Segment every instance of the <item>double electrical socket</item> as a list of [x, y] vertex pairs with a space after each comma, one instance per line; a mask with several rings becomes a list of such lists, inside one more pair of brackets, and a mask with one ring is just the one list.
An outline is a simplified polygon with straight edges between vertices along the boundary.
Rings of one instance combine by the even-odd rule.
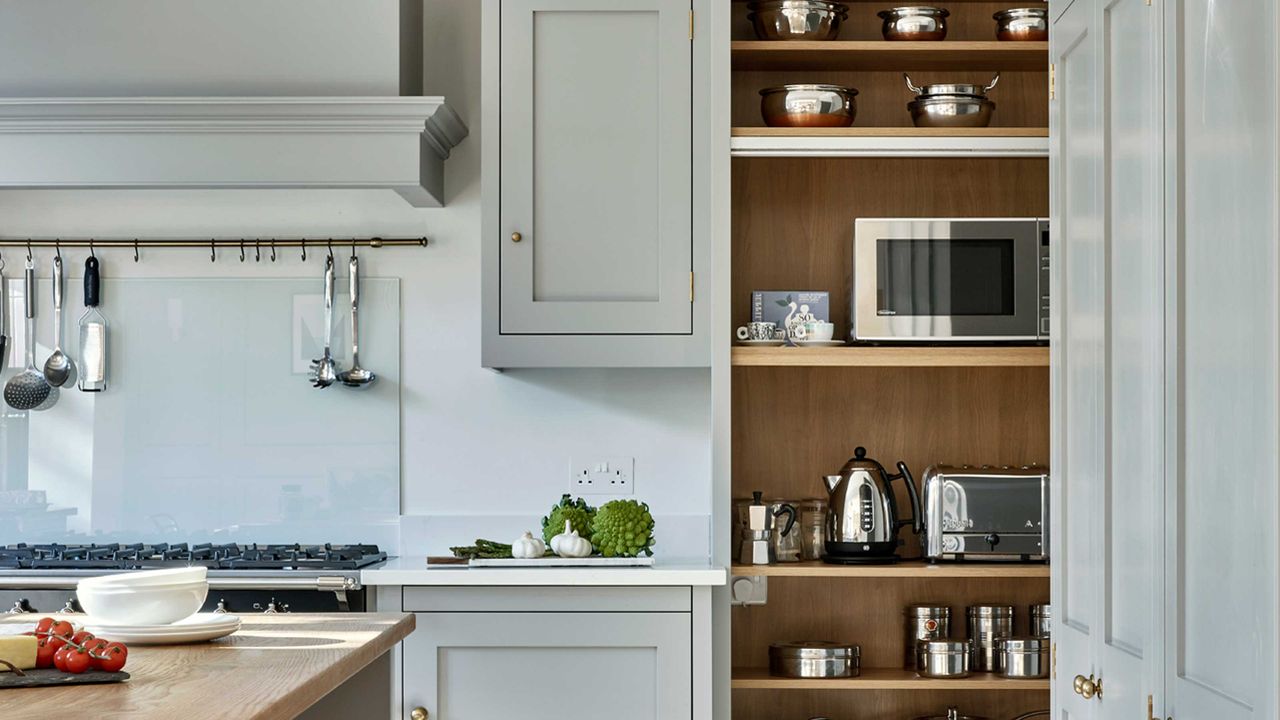
[[577, 495], [601, 494], [606, 495], [633, 494], [635, 460], [631, 457], [611, 457], [587, 461], [571, 460], [571, 483], [570, 492]]

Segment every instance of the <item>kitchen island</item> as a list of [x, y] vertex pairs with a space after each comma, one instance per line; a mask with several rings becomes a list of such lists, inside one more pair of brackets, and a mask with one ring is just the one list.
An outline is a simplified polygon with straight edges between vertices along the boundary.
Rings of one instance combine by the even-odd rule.
[[[242, 616], [243, 624], [236, 634], [213, 642], [176, 646], [131, 647], [127, 667], [132, 678], [125, 683], [0, 690], [0, 717], [9, 720], [43, 719], [81, 713], [97, 718], [247, 720], [278, 720], [300, 717], [310, 720], [345, 717], [389, 717], [392, 682], [390, 651], [416, 628], [413, 614], [269, 614]], [[5, 622], [34, 622], [37, 617], [5, 618]]]

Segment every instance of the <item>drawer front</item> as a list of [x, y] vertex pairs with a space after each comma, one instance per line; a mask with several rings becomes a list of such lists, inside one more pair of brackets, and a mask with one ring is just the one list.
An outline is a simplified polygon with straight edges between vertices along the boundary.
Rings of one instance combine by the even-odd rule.
[[687, 613], [692, 612], [692, 590], [686, 587], [403, 587], [402, 608], [404, 612], [433, 613], [483, 613], [506, 612], [548, 613], [566, 612], [589, 613]]

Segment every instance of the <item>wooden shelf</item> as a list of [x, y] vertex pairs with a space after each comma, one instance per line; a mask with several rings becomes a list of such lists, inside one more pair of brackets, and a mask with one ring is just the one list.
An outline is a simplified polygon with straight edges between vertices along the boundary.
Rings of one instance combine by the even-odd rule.
[[846, 679], [796, 679], [771, 677], [766, 668], [734, 668], [732, 672], [732, 688], [746, 690], [801, 690], [805, 691], [824, 690], [959, 690], [1008, 691], [1049, 690], [1049, 679], [1008, 679], [985, 673], [976, 673], [967, 678], [957, 679], [937, 679], [921, 678], [911, 671], [899, 669], [865, 668], [859, 677]]
[[739, 127], [732, 130], [731, 151], [734, 157], [1049, 157], [1048, 128], [961, 128], [957, 129], [900, 127], [802, 128], [773, 128]]
[[1044, 347], [879, 347], [848, 346], [823, 348], [773, 347], [733, 347], [731, 365], [747, 367], [1012, 367], [1049, 367], [1049, 349]]
[[955, 563], [931, 564], [920, 561], [905, 562], [894, 565], [837, 565], [815, 561], [795, 563], [783, 563], [772, 565], [749, 565], [733, 564], [732, 576], [804, 577], [837, 578], [1044, 578], [1050, 578], [1050, 566], [1043, 564]]
[[747, 40], [732, 42], [732, 64], [734, 70], [805, 70], [918, 71], [935, 70], [1048, 71], [1048, 42], [955, 41], [927, 42], [849, 41], [767, 41]]

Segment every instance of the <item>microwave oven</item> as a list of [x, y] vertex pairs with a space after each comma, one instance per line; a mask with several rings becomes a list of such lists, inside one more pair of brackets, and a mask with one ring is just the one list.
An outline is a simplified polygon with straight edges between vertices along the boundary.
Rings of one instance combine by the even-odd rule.
[[1049, 341], [1049, 222], [1042, 218], [900, 218], [896, 219], [858, 219], [855, 223], [850, 300], [850, 341], [873, 343], [920, 342], [997, 342], [1042, 343]]

